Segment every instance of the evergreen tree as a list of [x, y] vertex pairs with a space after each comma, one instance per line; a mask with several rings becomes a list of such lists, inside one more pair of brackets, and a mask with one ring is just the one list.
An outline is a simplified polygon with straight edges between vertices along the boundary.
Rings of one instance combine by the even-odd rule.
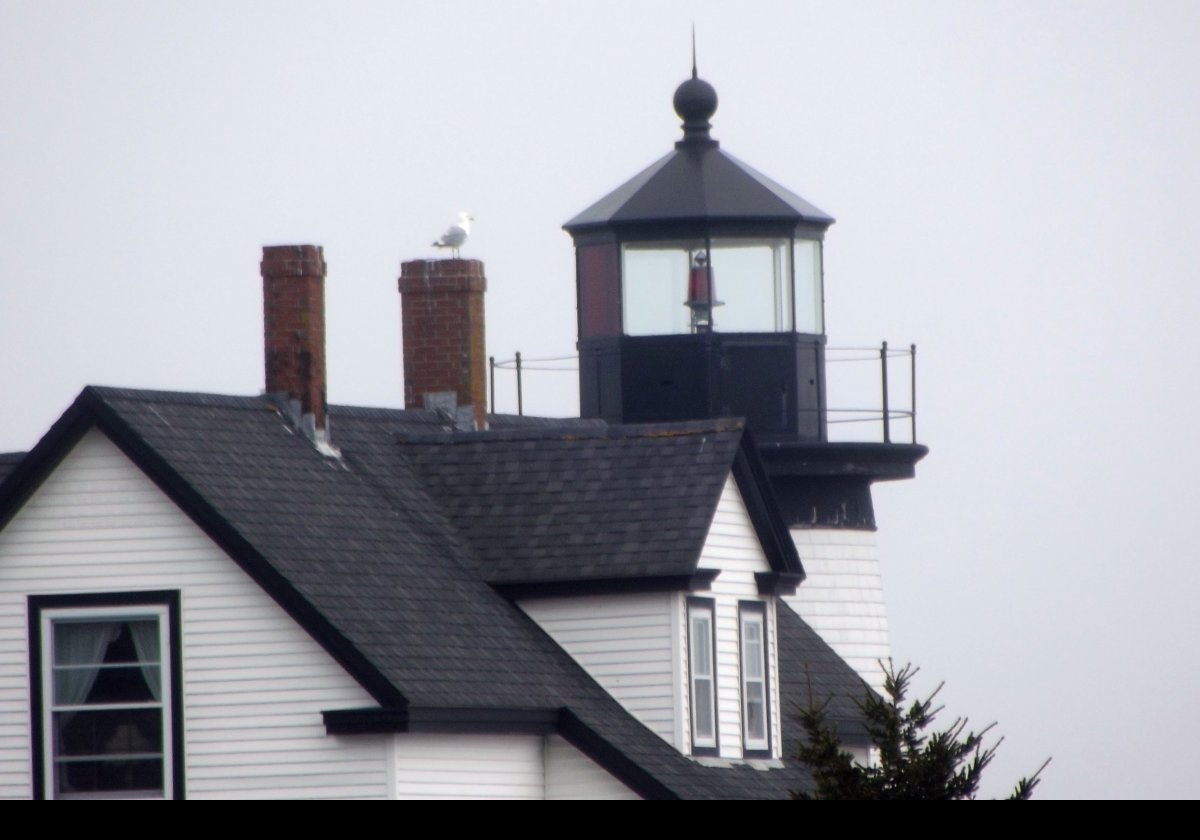
[[[817, 705], [810, 696], [809, 707], [799, 713], [808, 738], [799, 750], [799, 759], [811, 769], [817, 789], [812, 794], [797, 792], [792, 796], [799, 799], [974, 799], [983, 773], [1003, 739], [985, 747], [985, 737], [995, 724], [976, 732], [967, 730], [967, 719], [959, 718], [943, 731], [926, 732], [942, 708], [932, 706], [941, 686], [923, 700], [915, 701], [905, 710], [909, 683], [918, 671], [909, 664], [898, 670], [889, 662], [885, 667], [885, 697], [868, 690], [858, 703], [876, 753], [869, 767], [857, 763], [842, 747], [836, 729], [827, 722], [825, 712], [829, 700]], [[1049, 758], [1033, 776], [1019, 780], [1009, 799], [1029, 799]]]

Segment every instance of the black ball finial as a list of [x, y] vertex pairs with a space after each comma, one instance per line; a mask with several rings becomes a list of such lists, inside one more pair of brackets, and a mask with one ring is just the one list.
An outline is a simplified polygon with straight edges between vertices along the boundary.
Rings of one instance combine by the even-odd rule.
[[693, 76], [679, 85], [674, 95], [673, 102], [675, 112], [683, 120], [684, 144], [710, 144], [715, 143], [709, 136], [710, 120], [717, 109], [718, 103], [717, 93], [712, 85], [696, 76], [693, 70]]

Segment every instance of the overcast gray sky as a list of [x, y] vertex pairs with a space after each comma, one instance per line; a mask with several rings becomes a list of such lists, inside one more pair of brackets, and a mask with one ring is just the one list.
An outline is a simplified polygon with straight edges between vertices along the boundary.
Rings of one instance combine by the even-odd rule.
[[[1189, 2], [528, 3], [0, 2], [0, 451], [30, 448], [86, 383], [251, 394], [262, 388], [260, 246], [311, 241], [326, 247], [331, 402], [401, 405], [398, 262], [433, 255], [428, 243], [465, 208], [478, 219], [465, 255], [487, 262], [489, 352], [561, 355], [574, 349], [573, 255], [561, 223], [669, 150], [679, 133], [670, 95], [689, 70], [689, 26], [697, 24], [701, 73], [720, 93], [713, 133], [726, 149], [838, 218], [826, 241], [827, 325], [831, 345], [918, 344], [920, 437], [932, 450], [913, 481], [878, 488], [875, 501], [896, 656], [922, 665], [926, 688], [944, 679], [947, 715], [966, 714], [1008, 736], [984, 786], [995, 795], [1053, 754], [1039, 796], [1196, 796], [1200, 681], [1193, 655], [1200, 632], [1200, 566], [1188, 500], [1200, 460], [1196, 434], [1200, 251], [1200, 4]], [[574, 377], [546, 373], [530, 382], [527, 408], [557, 415], [577, 412]]]

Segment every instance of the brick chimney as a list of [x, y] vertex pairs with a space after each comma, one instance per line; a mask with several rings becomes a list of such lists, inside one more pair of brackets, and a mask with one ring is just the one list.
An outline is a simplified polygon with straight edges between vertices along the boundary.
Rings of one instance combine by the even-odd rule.
[[486, 281], [482, 261], [467, 259], [415, 260], [402, 263], [398, 284], [401, 295], [405, 408], [454, 408], [472, 418], [474, 429], [486, 429], [486, 378], [484, 328], [484, 296]]
[[268, 394], [286, 396], [302, 430], [315, 442], [325, 442], [327, 424], [324, 299], [324, 283], [326, 268], [322, 247], [313, 245], [264, 246], [261, 267], [263, 286], [265, 350], [265, 389]]

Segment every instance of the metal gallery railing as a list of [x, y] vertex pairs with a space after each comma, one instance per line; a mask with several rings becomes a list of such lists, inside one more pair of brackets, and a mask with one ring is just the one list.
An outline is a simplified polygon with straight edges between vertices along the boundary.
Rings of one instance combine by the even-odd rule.
[[[825, 347], [827, 404], [845, 400], [845, 404], [862, 404], [862, 408], [825, 407], [827, 425], [877, 424], [883, 443], [892, 443], [897, 424], [907, 427], [909, 442], [916, 443], [916, 344], [897, 349], [885, 341], [876, 347]], [[518, 352], [510, 359], [489, 358], [489, 411], [497, 413], [497, 373], [513, 375], [517, 415], [524, 415], [525, 377], [529, 375], [576, 373], [579, 369], [576, 355], [530, 358]], [[890, 371], [896, 361], [904, 368], [900, 378], [907, 378], [906, 399], [897, 403], [893, 391], [898, 385], [896, 371]], [[869, 373], [872, 367], [876, 368], [876, 374]]]

